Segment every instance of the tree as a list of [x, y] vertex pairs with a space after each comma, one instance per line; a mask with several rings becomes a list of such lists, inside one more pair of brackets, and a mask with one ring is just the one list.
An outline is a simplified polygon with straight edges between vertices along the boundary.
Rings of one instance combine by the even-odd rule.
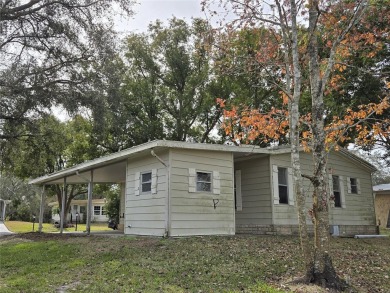
[[135, 34], [128, 37], [125, 55], [126, 61], [129, 66], [126, 89], [133, 101], [137, 98], [143, 113], [139, 117], [145, 116], [146, 120], [151, 118], [155, 121], [161, 121], [163, 125], [155, 125], [148, 121], [149, 130], [164, 128], [164, 138], [181, 141], [190, 138], [198, 140], [205, 140], [204, 132], [208, 134], [215, 125], [217, 121], [212, 113], [206, 115], [215, 104], [214, 97], [207, 95], [207, 85], [210, 75], [210, 60], [206, 49], [209, 26], [206, 22], [196, 18], [190, 27], [184, 20], [174, 18], [169, 21], [169, 26], [165, 27], [159, 21], [149, 26], [148, 34]]
[[[279, 74], [274, 83], [280, 90], [286, 109], [272, 109], [268, 114], [249, 109], [239, 118], [235, 109], [227, 113], [228, 117], [237, 119], [243, 130], [238, 139], [245, 135], [250, 142], [260, 133], [267, 139], [281, 137], [287, 129], [291, 147], [291, 157], [300, 230], [301, 242], [306, 269], [305, 281], [338, 289], [344, 289], [346, 285], [337, 275], [333, 267], [329, 250], [329, 227], [328, 204], [330, 196], [328, 191], [326, 165], [328, 151], [338, 147], [337, 143], [346, 140], [351, 129], [357, 129], [357, 138], [366, 143], [373, 137], [380, 135], [388, 136], [388, 125], [388, 120], [381, 123], [374, 121], [371, 129], [361, 124], [376, 115], [381, 115], [389, 106], [386, 98], [375, 104], [371, 103], [360, 108], [356, 112], [348, 108], [343, 118], [329, 117], [325, 109], [324, 99], [328, 94], [328, 89], [332, 88], [332, 83], [338, 83], [333, 78], [346, 66], [344, 57], [349, 50], [362, 48], [359, 40], [366, 44], [373, 45], [379, 37], [384, 35], [386, 29], [382, 30], [376, 26], [375, 34], [366, 35], [358, 30], [358, 23], [371, 7], [367, 1], [326, 1], [312, 0], [307, 3], [299, 1], [274, 1], [270, 4], [266, 1], [229, 1], [235, 13], [240, 16], [239, 20], [233, 22], [229, 28], [235, 29], [234, 24], [256, 25], [266, 27], [269, 32], [270, 39], [264, 39], [258, 46], [255, 56], [258, 66], [264, 67], [264, 72], [278, 70]], [[306, 224], [307, 213], [303, 185], [303, 176], [310, 179], [313, 186], [313, 205], [310, 211], [314, 225], [314, 246], [310, 247]], [[301, 174], [299, 150], [301, 143], [312, 152], [314, 169], [311, 175]], [[311, 111], [301, 118], [299, 105], [306, 92], [311, 102]], [[320, 50], [324, 44], [328, 45], [326, 50]], [[371, 4], [381, 5], [377, 0]], [[375, 54], [376, 50], [371, 50], [369, 54]], [[267, 127], [269, 123], [274, 127]], [[299, 24], [300, 19], [305, 20]]]
[[2, 0], [0, 4], [0, 58], [3, 62], [0, 69], [0, 140], [14, 141], [20, 137], [30, 137], [36, 134], [39, 129], [35, 125], [36, 120], [49, 112], [52, 106], [63, 105], [69, 112], [77, 112], [80, 105], [89, 105], [90, 101], [83, 94], [85, 90], [84, 85], [86, 81], [82, 68], [97, 60], [104, 58], [106, 53], [104, 48], [105, 40], [113, 37], [110, 20], [113, 10], [113, 4], [118, 4], [124, 14], [130, 15], [132, 2], [121, 0], [74, 1], [70, 0], [60, 0], [8, 1]]

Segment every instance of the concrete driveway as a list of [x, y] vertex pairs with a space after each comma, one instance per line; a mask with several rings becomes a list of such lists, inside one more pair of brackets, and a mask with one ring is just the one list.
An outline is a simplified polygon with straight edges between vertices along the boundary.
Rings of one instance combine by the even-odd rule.
[[0, 221], [0, 236], [5, 235], [13, 234], [13, 232], [9, 231], [7, 227], [6, 227], [2, 221]]

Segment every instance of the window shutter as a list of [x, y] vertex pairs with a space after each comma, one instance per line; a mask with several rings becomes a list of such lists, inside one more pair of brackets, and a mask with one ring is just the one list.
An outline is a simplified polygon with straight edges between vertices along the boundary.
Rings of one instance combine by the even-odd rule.
[[356, 180], [357, 188], [357, 193], [360, 194], [361, 194], [361, 190], [360, 179], [357, 178]]
[[192, 168], [189, 168], [189, 190], [187, 191], [192, 192], [196, 192], [196, 170]]
[[136, 172], [135, 174], [134, 187], [134, 192], [136, 196], [140, 195], [140, 172]]
[[273, 188], [273, 192], [274, 204], [279, 204], [279, 194], [278, 177], [278, 166], [274, 165], [272, 165], [272, 176]]
[[294, 205], [294, 184], [293, 179], [292, 168], [288, 168], [288, 176], [287, 180], [288, 188], [288, 204], [290, 205]]
[[[339, 176], [340, 193], [341, 202], [341, 206], [342, 208], [346, 208], [345, 194], [344, 187], [344, 178], [343, 176]], [[349, 184], [350, 182], [349, 177], [347, 177], [348, 179]], [[349, 185], [350, 187], [350, 184]]]
[[152, 175], [151, 188], [151, 192], [152, 194], [156, 194], [157, 192], [157, 169], [152, 169]]
[[[334, 193], [333, 186], [333, 179], [332, 174], [328, 174], [328, 178], [329, 194], [329, 198], [333, 197]], [[335, 202], [334, 198], [332, 201], [330, 198], [329, 203], [331, 207], [335, 207]], [[341, 189], [341, 186], [340, 187]]]
[[351, 191], [351, 182], [350, 177], [347, 177], [347, 191], [350, 195]]
[[212, 177], [213, 183], [213, 193], [216, 194], [220, 194], [220, 175], [219, 171], [213, 171], [213, 179]]
[[236, 170], [235, 173], [235, 182], [236, 190], [235, 188], [236, 203], [236, 207], [237, 211], [242, 211], [242, 200], [241, 183], [241, 170]]

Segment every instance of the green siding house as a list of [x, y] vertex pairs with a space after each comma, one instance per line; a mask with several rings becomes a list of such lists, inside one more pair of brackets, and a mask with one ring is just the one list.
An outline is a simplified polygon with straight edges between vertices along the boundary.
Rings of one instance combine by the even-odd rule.
[[[193, 143], [157, 140], [103, 157], [51, 174], [31, 180], [32, 184], [46, 185], [53, 184], [76, 184], [88, 182], [92, 189], [94, 183], [117, 183], [121, 185], [120, 227], [125, 234], [132, 235], [173, 236], [208, 235], [233, 235], [239, 233], [270, 234], [298, 234], [298, 223], [291, 168], [289, 148], [262, 148], [244, 145], [238, 146]], [[376, 230], [374, 203], [371, 181], [371, 174], [375, 169], [372, 165], [345, 150], [329, 154], [328, 167], [329, 189], [332, 196], [330, 203], [330, 233], [336, 235], [373, 234]], [[302, 173], [311, 175], [313, 167], [311, 154], [302, 152]], [[307, 180], [305, 186], [308, 208], [311, 204], [311, 186]]]

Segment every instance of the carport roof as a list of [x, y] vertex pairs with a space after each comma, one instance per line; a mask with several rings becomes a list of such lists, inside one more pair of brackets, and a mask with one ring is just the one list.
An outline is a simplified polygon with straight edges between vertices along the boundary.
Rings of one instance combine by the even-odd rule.
[[65, 178], [68, 183], [86, 183], [90, 178], [90, 171], [93, 170], [93, 182], [98, 183], [117, 183], [125, 181], [126, 167], [126, 163], [127, 159], [138, 157], [149, 154], [152, 149], [158, 154], [158, 151], [170, 148], [176, 148], [198, 150], [203, 150], [229, 152], [235, 153], [238, 156], [246, 156], [252, 154], [270, 154], [271, 150], [269, 149], [246, 145], [237, 146], [216, 144], [194, 143], [160, 140], [156, 140], [111, 154], [70, 167], [54, 173], [30, 180], [29, 184], [56, 184], [63, 183]]
[[[65, 177], [67, 183], [87, 183], [91, 178], [91, 172], [93, 169], [93, 182], [98, 183], [116, 183], [125, 182], [126, 178], [126, 162], [128, 159], [140, 157], [144, 155], [150, 155], [151, 149], [157, 153], [162, 150], [172, 148], [226, 152], [230, 152], [234, 154], [234, 158], [237, 159], [257, 154], [270, 155], [274, 155], [288, 153], [291, 151], [289, 146], [282, 146], [274, 148], [262, 148], [258, 146], [248, 145], [242, 145], [238, 146], [230, 145], [195, 143], [161, 140], [157, 140], [146, 143], [92, 160], [82, 163], [66, 169], [31, 180], [29, 184], [58, 184], [63, 183]], [[364, 167], [372, 171], [377, 170], [372, 165], [346, 150], [342, 149], [339, 152], [344, 156]]]

